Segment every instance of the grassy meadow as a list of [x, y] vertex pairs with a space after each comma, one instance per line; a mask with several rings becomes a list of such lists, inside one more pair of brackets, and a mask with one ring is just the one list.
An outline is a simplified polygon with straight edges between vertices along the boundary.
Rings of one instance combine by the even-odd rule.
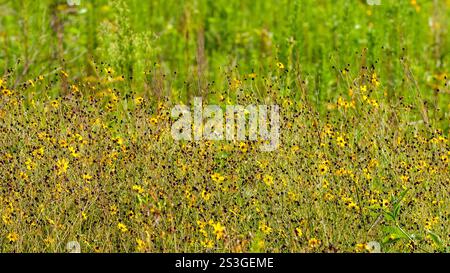
[[[68, 252], [67, 243], [77, 241], [85, 252], [450, 252], [450, 67], [450, 0], [382, 0], [380, 5], [369, 5], [363, 0], [291, 0], [269, 1], [226, 0], [92, 0], [73, 5], [61, 0], [2, 0], [0, 8], [0, 252]], [[202, 97], [205, 104], [231, 105], [276, 104], [280, 106], [280, 146], [276, 151], [260, 152], [259, 141], [176, 141], [171, 136], [171, 108], [178, 104], [190, 105], [194, 97]]]

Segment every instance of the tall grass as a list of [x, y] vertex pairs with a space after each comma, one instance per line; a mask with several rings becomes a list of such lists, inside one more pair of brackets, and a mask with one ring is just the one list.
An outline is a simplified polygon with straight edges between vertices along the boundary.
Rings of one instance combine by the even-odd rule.
[[[449, 1], [383, 1], [381, 6], [368, 6], [365, 1], [325, 1], [309, 0], [253, 1], [215, 0], [195, 1], [81, 0], [81, 6], [68, 6], [65, 1], [44, 0], [38, 1], [0, 1], [0, 252], [62, 252], [70, 241], [79, 241], [83, 252], [170, 252], [174, 251], [223, 252], [370, 252], [375, 240], [385, 252], [449, 252], [449, 123], [450, 101], [449, 78]], [[170, 134], [170, 108], [177, 103], [190, 104], [194, 96], [203, 96], [205, 103], [226, 104], [278, 104], [282, 110], [281, 145], [277, 151], [266, 153], [258, 152], [258, 142], [175, 142]]]

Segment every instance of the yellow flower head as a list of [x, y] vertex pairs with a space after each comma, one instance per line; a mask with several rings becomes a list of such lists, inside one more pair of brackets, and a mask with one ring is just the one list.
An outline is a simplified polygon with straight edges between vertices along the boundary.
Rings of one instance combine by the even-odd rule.
[[138, 238], [136, 238], [136, 250], [137, 252], [141, 252], [145, 251], [146, 247], [146, 243], [142, 240]]
[[40, 157], [44, 155], [44, 149], [45, 148], [41, 147], [39, 148], [38, 148], [32, 151], [32, 155], [35, 157]]
[[57, 108], [59, 107], [59, 102], [56, 100], [52, 100], [51, 102], [51, 106], [56, 109]]
[[140, 97], [136, 97], [134, 100], [136, 105], [141, 105], [143, 103], [144, 99], [143, 98], [139, 96]]
[[273, 185], [274, 179], [271, 175], [266, 174], [265, 176], [264, 174], [263, 181], [267, 186], [269, 186]]
[[325, 175], [328, 171], [329, 169], [327, 165], [325, 164], [320, 164], [319, 167], [319, 172], [321, 175]]
[[310, 240], [309, 238], [308, 245], [312, 248], [316, 248], [316, 247], [320, 246], [321, 243], [320, 240], [319, 240], [315, 238], [311, 238]]
[[248, 145], [244, 142], [240, 142], [239, 144], [239, 148], [241, 152], [246, 153], [248, 150]]
[[303, 233], [301, 228], [300, 227], [296, 227], [298, 228], [295, 228], [295, 232], [296, 236], [301, 237], [303, 236]]
[[224, 236], [224, 233], [225, 227], [223, 226], [218, 222], [214, 224], [212, 224], [212, 226], [214, 230], [214, 234], [215, 234], [217, 239], [219, 240], [220, 239]]
[[17, 241], [19, 239], [19, 235], [17, 233], [13, 232], [12, 233], [8, 233], [7, 238], [9, 242], [9, 243], [13, 243]]
[[343, 148], [344, 146], [345, 148], [346, 142], [343, 136], [338, 136], [336, 139], [336, 141], [337, 145]]
[[359, 243], [355, 245], [355, 250], [358, 252], [362, 252], [366, 250], [367, 248], [367, 244], [363, 243]]
[[68, 168], [69, 162], [67, 159], [64, 158], [59, 160], [56, 163], [56, 170], [58, 175], [66, 173]]
[[132, 188], [132, 190], [138, 193], [142, 194], [144, 191], [144, 189], [139, 185], [133, 185]]
[[256, 73], [251, 73], [247, 75], [249, 76], [248, 77], [252, 79], [253, 80], [257, 77]]
[[91, 181], [93, 177], [90, 175], [86, 173], [82, 175], [83, 180], [87, 181], [85, 182], [90, 182]]
[[124, 224], [120, 222], [117, 224], [117, 228], [123, 233], [126, 233], [128, 230], [127, 226]]
[[259, 229], [265, 234], [270, 234], [272, 232], [272, 228], [267, 225], [264, 223], [260, 223], [259, 225]]
[[149, 119], [149, 120], [152, 125], [156, 125], [158, 122], [158, 118], [157, 117], [153, 117]]
[[215, 173], [211, 175], [212, 180], [216, 182], [221, 182], [225, 180], [225, 177], [218, 173]]
[[283, 69], [285, 68], [284, 64], [280, 62], [277, 62], [277, 67], [282, 70]]
[[[232, 89], [236, 89], [241, 86], [242, 82], [239, 80], [235, 78], [236, 79], [233, 79], [231, 83], [231, 87]], [[223, 100], [222, 98], [221, 100]]]

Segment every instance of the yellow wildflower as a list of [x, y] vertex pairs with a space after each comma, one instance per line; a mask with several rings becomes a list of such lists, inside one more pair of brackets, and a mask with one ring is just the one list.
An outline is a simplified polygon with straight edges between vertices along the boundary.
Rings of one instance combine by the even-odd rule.
[[117, 225], [117, 227], [122, 233], [126, 233], [128, 230], [127, 226], [121, 222], [120, 221]]
[[319, 246], [321, 244], [320, 240], [319, 240], [315, 238], [311, 238], [310, 240], [309, 238], [308, 244], [311, 248], [315, 248]]
[[14, 232], [10, 232], [12, 233], [8, 233], [7, 238], [9, 242], [9, 243], [13, 243], [15, 242], [19, 239], [19, 235], [16, 233]]
[[57, 172], [58, 175], [66, 173], [68, 168], [69, 162], [67, 159], [64, 158], [62, 159], [57, 160], [56, 164], [56, 168]]
[[264, 174], [263, 181], [267, 186], [269, 186], [273, 185], [274, 179], [271, 175], [266, 174], [265, 176]]
[[218, 222], [217, 223], [212, 225], [214, 230], [214, 234], [215, 234], [217, 239], [219, 240], [220, 239], [224, 236], [224, 233], [225, 227], [223, 226]]

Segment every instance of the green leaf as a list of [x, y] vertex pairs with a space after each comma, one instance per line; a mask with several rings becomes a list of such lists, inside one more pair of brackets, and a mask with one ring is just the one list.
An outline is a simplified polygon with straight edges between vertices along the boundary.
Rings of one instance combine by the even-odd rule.
[[435, 244], [439, 246], [438, 247], [442, 249], [443, 247], [444, 246], [442, 241], [438, 235], [430, 231], [428, 231], [428, 233], [432, 239]]
[[387, 221], [395, 221], [395, 216], [390, 212], [386, 212], [385, 211], [384, 216]]
[[397, 203], [400, 203], [404, 198], [406, 194], [409, 190], [410, 189], [407, 189], [402, 192], [397, 200]]
[[397, 227], [393, 226], [388, 226], [383, 228], [384, 232], [388, 234], [388, 235], [385, 236], [383, 240], [383, 243], [388, 243], [399, 240], [400, 239], [409, 239], [408, 236]]
[[400, 203], [399, 203], [396, 205], [395, 206], [393, 210], [393, 214], [392, 212], [394, 218], [397, 219], [400, 213], [400, 209], [401, 209]]

